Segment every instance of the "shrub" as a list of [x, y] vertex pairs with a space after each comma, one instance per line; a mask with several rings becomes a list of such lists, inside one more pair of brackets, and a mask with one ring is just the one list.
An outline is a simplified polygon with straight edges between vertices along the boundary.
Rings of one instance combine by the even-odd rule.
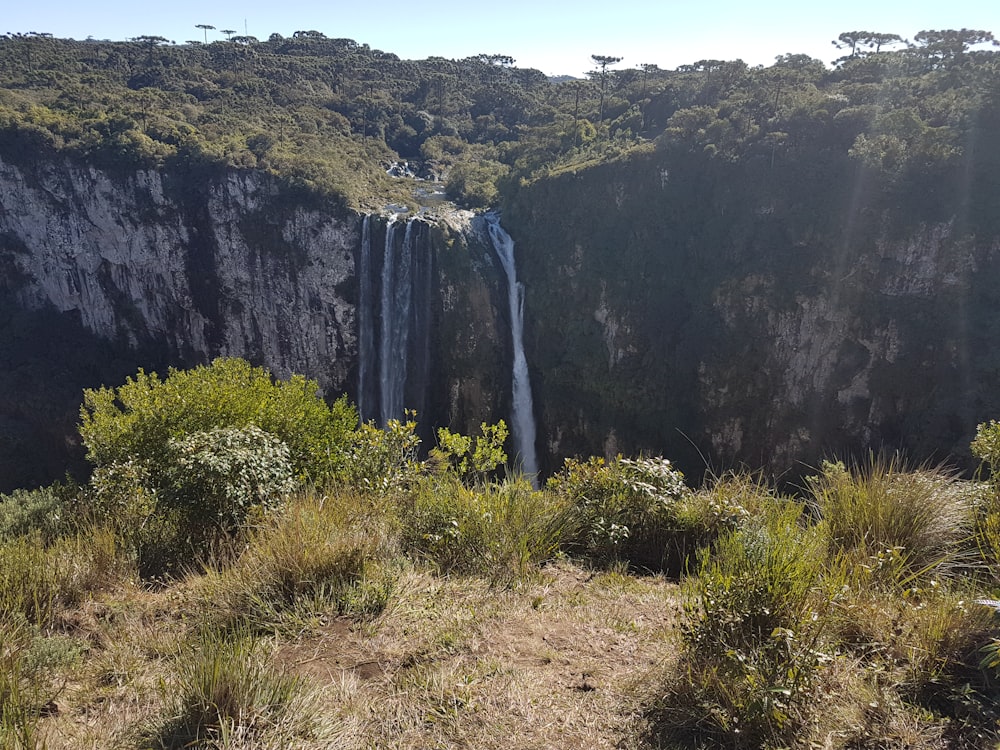
[[506, 423], [502, 419], [493, 425], [481, 423], [479, 436], [467, 436], [452, 432], [446, 428], [438, 428], [438, 444], [431, 452], [431, 460], [451, 473], [467, 484], [486, 482], [492, 473], [508, 459], [503, 447], [509, 433]]
[[243, 428], [217, 428], [170, 440], [166, 503], [184, 513], [191, 527], [216, 526], [225, 531], [233, 531], [243, 523], [252, 509], [264, 509], [275, 506], [276, 502], [295, 488], [288, 446], [275, 436], [251, 425]]
[[987, 423], [978, 424], [976, 435], [971, 445], [973, 454], [990, 465], [994, 472], [1000, 464], [1000, 423], [994, 420]]
[[50, 541], [70, 527], [70, 514], [61, 488], [53, 486], [29, 490], [18, 489], [7, 495], [0, 494], [0, 541], [28, 534], [38, 530], [43, 540]]
[[369, 423], [363, 424], [350, 436], [346, 450], [345, 466], [338, 476], [346, 486], [384, 496], [410, 487], [421, 471], [421, 465], [417, 458], [417, 450], [421, 441], [415, 433], [416, 423], [411, 420], [403, 422], [394, 419], [389, 421], [384, 431]]
[[90, 458], [96, 465], [89, 498], [96, 517], [110, 518], [137, 554], [142, 575], [152, 575], [173, 570], [193, 554], [205, 553], [219, 535], [235, 531], [253, 508], [271, 505], [300, 481], [330, 479], [341, 467], [356, 415], [343, 398], [331, 409], [318, 397], [316, 384], [299, 376], [276, 383], [266, 371], [237, 359], [216, 359], [211, 366], [184, 371], [171, 370], [166, 380], [142, 371], [118, 388], [85, 391], [80, 430]]
[[790, 504], [783, 512], [719, 537], [710, 555], [705, 549], [698, 574], [686, 581], [681, 666], [660, 707], [660, 722], [665, 733], [692, 735], [731, 747], [760, 747], [783, 743], [799, 734], [809, 714], [814, 683], [824, 662], [831, 658], [820, 651], [830, 598], [824, 591], [819, 536], [798, 526], [801, 508]]
[[677, 530], [680, 504], [689, 492], [684, 483], [682, 474], [663, 458], [626, 459], [619, 456], [611, 462], [597, 457], [584, 462], [568, 458], [561, 472], [549, 480], [548, 488], [569, 501], [575, 509], [579, 535], [576, 546], [586, 554], [603, 561], [623, 558], [648, 567], [658, 567], [662, 564], [667, 544], [672, 532]]
[[425, 481], [414, 492], [403, 519], [403, 542], [408, 549], [432, 562], [443, 571], [486, 574], [495, 582], [509, 583], [527, 574], [538, 564], [552, 558], [564, 542], [573, 535], [574, 514], [566, 500], [556, 493], [533, 491], [526, 480], [520, 479], [468, 488], [452, 475]]
[[145, 465], [154, 481], [163, 482], [161, 472], [171, 465], [170, 441], [218, 428], [246, 428], [252, 426], [278, 437], [288, 447], [290, 460], [297, 478], [320, 481], [333, 475], [342, 466], [344, 446], [357, 421], [355, 411], [343, 398], [329, 408], [318, 395], [318, 384], [295, 374], [288, 381], [275, 381], [265, 369], [254, 367], [241, 359], [217, 359], [210, 365], [181, 371], [171, 368], [165, 380], [141, 370], [120, 387], [84, 391], [80, 431], [89, 458], [97, 467], [136, 461]]

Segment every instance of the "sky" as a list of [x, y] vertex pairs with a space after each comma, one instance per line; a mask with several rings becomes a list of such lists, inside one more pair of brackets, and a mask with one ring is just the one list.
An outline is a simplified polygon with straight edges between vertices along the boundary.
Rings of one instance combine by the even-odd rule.
[[[995, 0], [778, 0], [509, 0], [493, 3], [447, 0], [418, 3], [371, 4], [363, 0], [314, 2], [302, 0], [220, 0], [177, 0], [137, 3], [132, 0], [24, 0], [8, 3], [0, 17], [0, 32], [45, 32], [61, 37], [121, 40], [142, 35], [158, 35], [179, 43], [204, 39], [198, 23], [266, 39], [274, 31], [288, 37], [296, 30], [316, 30], [335, 38], [348, 38], [406, 59], [422, 59], [433, 55], [455, 59], [486, 53], [512, 55], [518, 67], [534, 67], [550, 75], [581, 75], [592, 67], [591, 54], [622, 57], [621, 68], [653, 63], [667, 70], [702, 59], [741, 59], [752, 65], [772, 63], [777, 55], [802, 52], [828, 63], [842, 54], [831, 43], [841, 32], [859, 30], [893, 33], [909, 38], [922, 29], [985, 29], [1000, 37], [1000, 3]], [[208, 32], [208, 40], [226, 38], [217, 31]]]

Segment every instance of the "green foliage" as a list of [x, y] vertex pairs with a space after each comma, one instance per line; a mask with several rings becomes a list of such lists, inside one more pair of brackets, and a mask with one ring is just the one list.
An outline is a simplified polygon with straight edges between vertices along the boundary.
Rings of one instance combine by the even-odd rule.
[[417, 457], [420, 440], [416, 433], [416, 421], [390, 420], [383, 431], [371, 423], [363, 424], [350, 436], [344, 466], [338, 477], [348, 487], [384, 496], [409, 488], [419, 475], [422, 467]]
[[506, 423], [502, 419], [492, 426], [484, 422], [480, 426], [481, 434], [473, 437], [451, 432], [446, 428], [438, 428], [438, 444], [431, 452], [431, 460], [441, 465], [465, 483], [483, 483], [508, 459], [503, 447], [509, 434]]
[[252, 425], [243, 428], [217, 428], [204, 432], [196, 432], [181, 438], [172, 438], [169, 442], [169, 464], [166, 481], [170, 491], [165, 501], [167, 505], [188, 514], [186, 521], [191, 527], [216, 526], [233, 532], [245, 521], [250, 511], [273, 507], [296, 487], [288, 447], [280, 439]]
[[533, 491], [525, 480], [510, 480], [497, 484], [482, 484], [470, 489], [456, 478], [446, 476], [425, 481], [418, 485], [402, 517], [402, 538], [404, 547], [431, 562], [444, 572], [482, 573], [499, 583], [510, 583], [528, 574], [540, 563], [552, 558], [574, 532], [574, 518], [568, 503], [555, 493]]
[[[853, 151], [859, 161], [880, 166], [892, 181], [901, 177], [895, 167], [905, 164], [917, 173], [943, 166], [954, 168], [996, 73], [995, 52], [980, 47], [996, 43], [988, 30], [921, 31], [910, 43], [888, 32], [844, 32], [834, 44], [848, 51], [836, 73], [804, 54], [780, 55], [772, 66], [752, 69], [741, 61], [701, 60], [669, 72], [651, 65], [619, 70], [601, 66], [590, 81], [548, 81], [541, 72], [493, 62], [495, 56], [407, 61], [349, 40], [317, 36], [238, 38], [204, 44], [156, 45], [89, 40], [79, 41], [14, 34], [0, 39], [0, 149], [15, 158], [58, 151], [111, 168], [162, 167], [189, 169], [251, 168], [269, 171], [313, 192], [337, 195], [350, 205], [379, 206], [390, 200], [410, 200], [409, 187], [386, 176], [384, 166], [398, 159], [423, 160], [426, 171], [447, 176], [449, 193], [473, 206], [496, 205], [500, 188], [548, 174], [559, 163], [594, 164], [612, 159], [643, 140], [660, 139], [663, 149], [748, 161], [766, 151], [778, 158], [797, 152]], [[876, 102], [881, 109], [909, 111], [923, 124], [921, 134], [895, 134], [892, 121], [867, 123], [862, 134], [833, 122], [838, 111]], [[609, 152], [577, 153], [614, 140], [622, 142]]]
[[973, 454], [981, 460], [987, 463], [995, 472], [1000, 463], [1000, 423], [992, 420], [987, 423], [982, 423], [977, 426], [976, 435], [971, 445]]
[[211, 366], [184, 371], [172, 369], [164, 380], [142, 371], [119, 387], [85, 391], [80, 430], [90, 458], [96, 465], [89, 496], [93, 514], [111, 520], [136, 553], [144, 576], [169, 570], [188, 558], [191, 551], [205, 552], [217, 536], [234, 532], [253, 510], [272, 506], [301, 482], [330, 480], [342, 467], [357, 416], [344, 398], [329, 408], [317, 394], [317, 384], [299, 376], [275, 382], [267, 372], [238, 359], [216, 359]]
[[38, 531], [45, 542], [50, 541], [68, 529], [70, 513], [64, 495], [64, 489], [52, 486], [39, 488], [34, 490], [15, 490], [8, 495], [0, 494], [0, 541], [11, 539]]
[[568, 501], [574, 507], [580, 536], [578, 542], [583, 552], [599, 560], [625, 559], [656, 567], [662, 562], [670, 534], [679, 529], [680, 509], [689, 492], [684, 483], [683, 476], [666, 458], [627, 459], [620, 456], [611, 461], [593, 457], [585, 462], [567, 459], [561, 472], [549, 480], [548, 488]]
[[210, 365], [181, 371], [172, 368], [162, 381], [156, 374], [140, 371], [117, 388], [86, 389], [81, 414], [80, 433], [88, 452], [88, 458], [98, 467], [135, 460], [144, 463], [154, 477], [170, 465], [170, 441], [222, 427], [242, 428], [253, 426], [276, 436], [287, 445], [297, 479], [321, 481], [332, 476], [341, 466], [343, 446], [356, 423], [355, 410], [343, 399], [328, 407], [319, 396], [317, 383], [295, 374], [288, 381], [275, 381], [265, 369], [252, 366], [243, 360], [219, 358]]
[[667, 709], [678, 731], [692, 732], [727, 746], [751, 748], [780, 745], [799, 735], [812, 707], [814, 683], [823, 664], [832, 658], [820, 650], [829, 598], [822, 584], [823, 560], [819, 535], [798, 526], [801, 508], [790, 505], [758, 523], [720, 536], [710, 554], [704, 552], [699, 573], [685, 584], [685, 617], [681, 628], [684, 650], [681, 659], [688, 669], [666, 700], [674, 704]]

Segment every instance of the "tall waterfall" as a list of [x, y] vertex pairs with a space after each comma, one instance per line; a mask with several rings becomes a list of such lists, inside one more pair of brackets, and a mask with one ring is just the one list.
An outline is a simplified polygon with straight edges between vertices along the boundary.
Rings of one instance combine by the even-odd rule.
[[395, 216], [387, 220], [381, 258], [376, 254], [372, 218], [366, 215], [362, 224], [362, 238], [358, 264], [359, 286], [358, 308], [359, 358], [358, 409], [362, 421], [376, 420], [382, 427], [392, 419], [403, 419], [405, 409], [412, 409], [421, 414], [425, 406], [429, 369], [431, 263], [428, 224], [418, 220], [399, 221]]
[[[395, 237], [399, 224], [393, 217], [388, 223], [386, 231], [381, 282], [379, 384], [380, 408], [380, 424], [385, 425], [392, 418], [400, 419], [403, 415], [402, 398], [403, 385], [406, 375], [406, 364], [405, 355], [410, 291], [407, 287], [408, 269], [401, 258], [397, 258]], [[400, 247], [400, 254], [406, 251]]]
[[532, 397], [527, 363], [523, 347], [524, 287], [517, 281], [514, 256], [514, 242], [507, 232], [502, 228], [496, 215], [485, 215], [492, 243], [500, 259], [507, 277], [513, 347], [513, 394], [512, 433], [518, 460], [524, 473], [534, 482], [538, 472], [536, 449], [536, 427], [534, 419]]
[[358, 414], [365, 420], [372, 412], [374, 397], [372, 385], [371, 369], [376, 364], [375, 355], [375, 317], [373, 309], [373, 293], [371, 239], [371, 217], [365, 214], [362, 224], [362, 235], [358, 267], [359, 287], [358, 318], [359, 342], [359, 383], [357, 401]]

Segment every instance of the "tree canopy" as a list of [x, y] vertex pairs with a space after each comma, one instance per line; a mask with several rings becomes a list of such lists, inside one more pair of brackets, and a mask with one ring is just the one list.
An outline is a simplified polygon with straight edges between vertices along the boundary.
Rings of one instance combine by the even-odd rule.
[[406, 161], [420, 176], [445, 178], [452, 197], [476, 206], [494, 203], [526, 180], [611, 159], [652, 144], [669, 150], [708, 151], [723, 159], [791, 156], [805, 149], [834, 150], [888, 174], [945, 168], [963, 155], [997, 107], [998, 53], [992, 31], [969, 29], [920, 31], [910, 42], [890, 31], [847, 31], [832, 42], [845, 53], [833, 69], [805, 55], [781, 54], [771, 66], [752, 67], [739, 60], [701, 60], [670, 71], [648, 64], [619, 69], [620, 56], [594, 54], [592, 80], [548, 79], [537, 70], [516, 68], [512, 56], [493, 51], [462, 59], [406, 60], [357, 42], [306, 29], [261, 40], [224, 28], [225, 39], [208, 40], [211, 24], [196, 24], [204, 40], [177, 45], [150, 33], [125, 42], [59, 40], [41, 32], [0, 37], [0, 154], [12, 160], [54, 150], [102, 166], [194, 168], [201, 166], [264, 169], [309, 189], [337, 196], [356, 207], [377, 208], [392, 200], [407, 202], [410, 189], [385, 173], [393, 162]]

